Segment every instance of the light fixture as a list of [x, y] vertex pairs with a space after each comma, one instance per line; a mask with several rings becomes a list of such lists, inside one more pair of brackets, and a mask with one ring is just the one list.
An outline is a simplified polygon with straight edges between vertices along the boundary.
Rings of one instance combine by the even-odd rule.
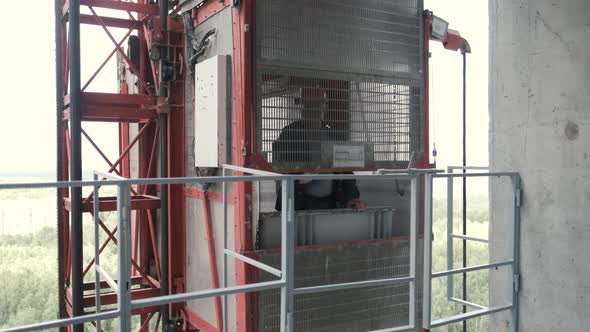
[[449, 23], [439, 17], [433, 15], [432, 17], [431, 32], [432, 37], [439, 40], [444, 40], [447, 36]]

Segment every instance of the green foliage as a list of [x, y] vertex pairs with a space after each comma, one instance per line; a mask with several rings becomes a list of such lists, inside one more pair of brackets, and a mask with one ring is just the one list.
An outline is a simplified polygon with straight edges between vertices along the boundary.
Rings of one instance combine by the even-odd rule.
[[[55, 319], [58, 311], [57, 296], [57, 249], [55, 228], [47, 227], [31, 234], [11, 236], [0, 234], [0, 329]], [[433, 206], [433, 231], [436, 235], [433, 245], [433, 272], [447, 270], [446, 244], [446, 201], [436, 199]], [[447, 301], [447, 277], [433, 280], [432, 299], [432, 316], [433, 320], [461, 313], [462, 307]], [[472, 236], [486, 238], [488, 231], [488, 215], [487, 200], [483, 198], [469, 198], [468, 233]], [[488, 306], [488, 271], [468, 273], [468, 301]], [[486, 245], [481, 243], [468, 243], [468, 265], [483, 264], [489, 260], [489, 253]], [[85, 262], [94, 256], [94, 232], [90, 219], [84, 219], [84, 252]], [[112, 276], [116, 275], [116, 246], [111, 243], [101, 255], [101, 264]], [[468, 321], [468, 331], [474, 332], [488, 331], [488, 322], [485, 317]], [[461, 202], [456, 201], [453, 215], [455, 232], [460, 232], [462, 223]], [[462, 263], [461, 240], [454, 240], [454, 268], [460, 267]], [[454, 276], [454, 297], [462, 297], [462, 276]], [[100, 215], [111, 229], [115, 223], [115, 214], [105, 213]], [[103, 321], [103, 330], [108, 331], [116, 330], [117, 320]], [[435, 331], [462, 331], [461, 323], [437, 329]], [[86, 282], [94, 282], [94, 275], [91, 271], [85, 278]], [[101, 229], [100, 244], [106, 239], [106, 235]], [[138, 319], [134, 318], [133, 325], [135, 331], [139, 324]], [[88, 323], [87, 331], [95, 331]]]
[[55, 229], [46, 228], [34, 234], [15, 236], [0, 236], [0, 286], [0, 329], [54, 319], [57, 317], [57, 278], [56, 267], [57, 257], [56, 252]]
[[[433, 231], [436, 235], [433, 242], [432, 272], [447, 270], [447, 211], [446, 200], [435, 200], [433, 207]], [[470, 197], [468, 201], [467, 226], [467, 233], [471, 236], [482, 238], [487, 238], [488, 230], [488, 216], [487, 199], [483, 197]], [[432, 287], [432, 319], [435, 320], [462, 313], [462, 306], [447, 300], [447, 283], [448, 279], [444, 277], [433, 280]], [[485, 306], [489, 306], [489, 272], [486, 270], [467, 273], [467, 288], [468, 292], [467, 301]], [[487, 244], [468, 241], [467, 248], [468, 266], [483, 264], [489, 262], [489, 252]], [[485, 316], [467, 321], [467, 331], [474, 332], [481, 332], [488, 331], [488, 321]], [[463, 259], [462, 240], [456, 238], [453, 243], [453, 268], [461, 268]], [[454, 202], [453, 225], [454, 233], [461, 234], [462, 226], [462, 220], [461, 201]], [[462, 275], [455, 275], [453, 279], [453, 297], [462, 298]], [[459, 323], [432, 330], [435, 331], [462, 332], [462, 324]]]

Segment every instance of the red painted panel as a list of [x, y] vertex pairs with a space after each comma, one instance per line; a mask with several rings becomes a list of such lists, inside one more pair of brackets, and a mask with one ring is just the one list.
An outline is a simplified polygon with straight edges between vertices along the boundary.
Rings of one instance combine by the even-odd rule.
[[[234, 113], [232, 155], [232, 163], [239, 166], [245, 166], [247, 157], [252, 151], [252, 133], [251, 118], [253, 103], [253, 40], [252, 31], [253, 25], [252, 14], [254, 3], [250, 0], [243, 0], [239, 8], [235, 7], [232, 12], [234, 53], [233, 60], [233, 79]], [[234, 246], [239, 253], [252, 250], [251, 227], [251, 183], [236, 183], [234, 187], [236, 195], [236, 201], [234, 226], [235, 230]], [[236, 296], [237, 308], [237, 331], [252, 331], [252, 318], [253, 298], [252, 294], [240, 294]], [[236, 284], [247, 284], [253, 280], [253, 269], [240, 261], [236, 261]]]
[[423, 86], [423, 121], [422, 125], [423, 135], [423, 154], [417, 158], [416, 167], [419, 168], [431, 168], [436, 166], [430, 164], [429, 159], [430, 142], [429, 141], [429, 63], [430, 53], [429, 49], [430, 33], [430, 27], [432, 20], [432, 16], [425, 16], [423, 24], [423, 71], [424, 75]]

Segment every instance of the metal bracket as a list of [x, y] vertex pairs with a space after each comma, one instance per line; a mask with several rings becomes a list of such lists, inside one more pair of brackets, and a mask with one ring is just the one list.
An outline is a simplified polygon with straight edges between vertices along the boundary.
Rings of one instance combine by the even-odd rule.
[[521, 202], [522, 190], [519, 188], [517, 188], [515, 192], [516, 198], [515, 196], [516, 202], [516, 207], [521, 207]]
[[514, 276], [513, 274], [513, 278], [514, 288], [515, 292], [518, 293], [520, 289], [520, 276], [519, 274], [515, 274]]

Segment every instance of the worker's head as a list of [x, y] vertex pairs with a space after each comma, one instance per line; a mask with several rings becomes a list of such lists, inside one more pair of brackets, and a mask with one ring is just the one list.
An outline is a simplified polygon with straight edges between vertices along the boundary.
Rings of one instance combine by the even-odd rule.
[[301, 116], [304, 121], [312, 123], [316, 123], [320, 125], [323, 118], [323, 114], [325, 110], [327, 102], [326, 92], [324, 89], [317, 87], [306, 87], [302, 89], [302, 101], [303, 107]]

